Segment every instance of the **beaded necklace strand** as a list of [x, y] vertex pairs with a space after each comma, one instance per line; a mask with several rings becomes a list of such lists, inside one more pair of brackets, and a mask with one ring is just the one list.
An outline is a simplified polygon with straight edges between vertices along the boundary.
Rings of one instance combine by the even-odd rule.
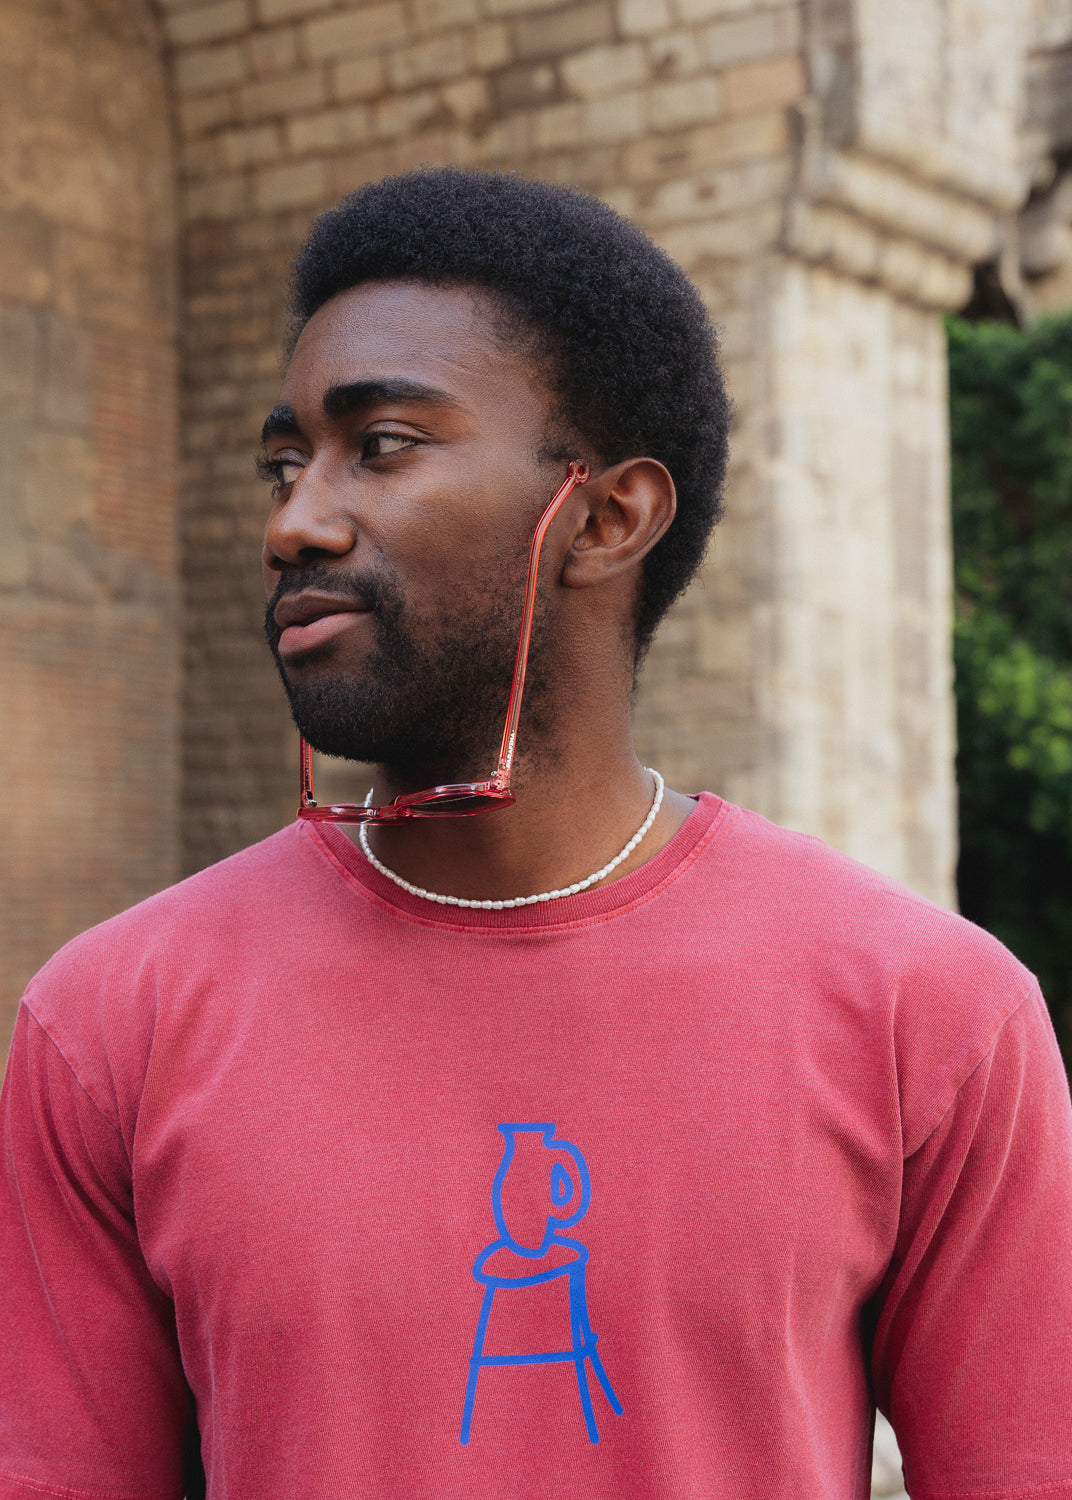
[[[359, 838], [361, 849], [368, 860], [380, 873], [410, 894], [436, 903], [467, 908], [501, 910], [536, 904], [577, 894], [605, 878], [632, 853], [649, 831], [660, 809], [664, 791], [664, 781], [659, 772], [651, 768], [645, 768], [653, 778], [655, 789], [652, 805], [643, 823], [621, 851], [608, 863], [585, 879], [563, 888], [528, 896], [502, 900], [473, 900], [430, 892], [407, 881], [383, 864], [372, 852], [369, 842], [366, 823], [359, 824]], [[365, 799], [365, 805], [370, 807], [372, 794], [371, 788]]]

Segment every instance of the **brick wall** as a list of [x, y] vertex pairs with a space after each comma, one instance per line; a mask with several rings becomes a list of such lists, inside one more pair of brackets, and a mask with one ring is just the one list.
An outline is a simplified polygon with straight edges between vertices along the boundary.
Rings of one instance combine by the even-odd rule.
[[0, 683], [6, 731], [0, 742], [0, 777], [5, 803], [4, 869], [0, 884], [0, 1028], [5, 1036], [17, 995], [33, 971], [72, 934], [167, 884], [176, 875], [177, 723], [172, 198], [169, 129], [161, 109], [164, 81], [154, 25], [137, 4], [105, 17], [94, 4], [1, 1], [0, 74], [0, 498], [5, 542], [0, 551]]

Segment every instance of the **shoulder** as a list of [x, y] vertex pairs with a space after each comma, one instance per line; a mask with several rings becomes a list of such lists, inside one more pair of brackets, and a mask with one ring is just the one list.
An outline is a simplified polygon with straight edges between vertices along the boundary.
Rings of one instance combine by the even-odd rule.
[[861, 1033], [876, 1047], [888, 1046], [902, 1103], [906, 1144], [921, 1137], [995, 1043], [1007, 1020], [1039, 989], [1032, 975], [998, 940], [957, 913], [944, 908], [810, 836], [786, 830], [745, 809], [736, 809], [717, 854], [724, 867], [720, 890], [730, 889], [745, 912], [753, 941], [784, 985], [819, 1017], [851, 1013], [862, 1021]]
[[861, 966], [878, 979], [901, 986], [913, 976], [988, 974], [1022, 993], [1031, 975], [998, 940], [954, 911], [942, 907], [881, 872], [847, 856], [814, 837], [784, 829], [743, 808], [733, 808], [734, 816], [717, 854], [725, 878], [737, 886], [772, 930], [777, 927], [788, 941], [812, 941], [814, 954], [823, 953], [831, 964], [848, 963]]
[[175, 953], [177, 944], [184, 947], [204, 936], [224, 941], [229, 922], [266, 909], [278, 910], [281, 890], [293, 881], [296, 867], [309, 857], [298, 824], [293, 824], [255, 845], [197, 873], [78, 935], [58, 951], [34, 978], [26, 994], [41, 1008], [49, 991], [103, 972], [135, 980], [144, 965]]
[[77, 936], [56, 953], [29, 983], [22, 1005], [46, 1033], [97, 1105], [113, 1119], [122, 1115], [122, 1081], [143, 1076], [158, 1026], [180, 996], [196, 995], [238, 963], [251, 947], [271, 936], [278, 942], [280, 925], [288, 921], [308, 887], [322, 877], [323, 865], [297, 823], [198, 873]]

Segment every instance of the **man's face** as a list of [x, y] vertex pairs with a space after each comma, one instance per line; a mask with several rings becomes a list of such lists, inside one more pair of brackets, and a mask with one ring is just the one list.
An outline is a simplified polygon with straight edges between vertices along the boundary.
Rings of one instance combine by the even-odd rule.
[[[549, 395], [536, 366], [496, 336], [492, 307], [477, 292], [396, 282], [367, 284], [339, 295], [318, 311], [302, 331], [265, 433], [265, 460], [276, 487], [265, 537], [266, 631], [300, 731], [324, 753], [385, 764], [403, 786], [434, 771], [437, 780], [486, 775], [492, 768], [505, 713], [522, 607], [527, 548], [538, 517], [565, 474], [565, 464], [540, 461], [549, 423]], [[525, 703], [538, 711], [541, 694], [540, 632], [537, 627]]]

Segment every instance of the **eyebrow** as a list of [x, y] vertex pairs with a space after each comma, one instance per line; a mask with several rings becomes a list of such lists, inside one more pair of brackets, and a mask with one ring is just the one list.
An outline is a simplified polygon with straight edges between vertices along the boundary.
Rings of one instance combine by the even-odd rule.
[[326, 415], [333, 418], [341, 417], [359, 409], [382, 402], [394, 402], [431, 405], [456, 409], [459, 403], [449, 393], [435, 387], [408, 381], [364, 381], [332, 386], [324, 395], [323, 406]]
[[276, 407], [270, 412], [263, 425], [261, 432], [261, 442], [266, 443], [271, 436], [298, 435], [300, 430], [293, 407], [282, 405]]
[[[360, 381], [332, 386], [325, 393], [322, 404], [326, 415], [332, 418], [339, 418], [366, 407], [383, 402], [431, 405], [457, 409], [459, 402], [447, 392], [435, 387], [412, 381]], [[260, 441], [265, 442], [271, 437], [300, 435], [301, 430], [294, 408], [288, 405], [279, 405], [271, 411], [262, 428]]]

